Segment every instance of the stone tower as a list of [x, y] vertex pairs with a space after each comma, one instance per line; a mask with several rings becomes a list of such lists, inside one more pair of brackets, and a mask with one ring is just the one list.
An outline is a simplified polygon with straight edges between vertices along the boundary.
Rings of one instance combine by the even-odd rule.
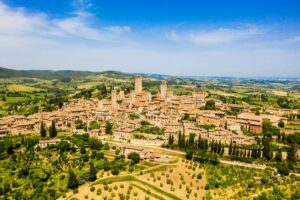
[[135, 94], [137, 94], [141, 92], [142, 92], [142, 77], [138, 75], [137, 77], [136, 75], [135, 82]]
[[114, 90], [112, 90], [111, 97], [111, 104], [112, 108], [117, 108], [117, 92], [114, 88]]
[[161, 96], [164, 98], [166, 98], [167, 94], [167, 84], [166, 80], [163, 80], [160, 87], [161, 92]]

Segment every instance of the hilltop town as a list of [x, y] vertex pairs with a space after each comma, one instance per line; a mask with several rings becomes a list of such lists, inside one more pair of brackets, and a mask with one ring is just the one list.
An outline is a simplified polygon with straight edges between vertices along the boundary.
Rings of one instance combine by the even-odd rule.
[[[94, 98], [87, 99], [79, 98], [72, 99], [64, 104], [61, 109], [51, 112], [39, 112], [35, 114], [27, 116], [13, 115], [1, 118], [0, 123], [0, 134], [5, 134], [20, 135], [39, 131], [42, 122], [49, 128], [53, 120], [59, 130], [68, 131], [74, 134], [88, 133], [93, 136], [103, 139], [107, 138], [105, 131], [105, 122], [109, 121], [113, 126], [112, 134], [109, 138], [112, 140], [128, 142], [133, 139], [137, 131], [143, 126], [140, 122], [145, 121], [156, 127], [159, 131], [147, 132], [139, 131], [142, 137], [152, 140], [151, 145], [161, 146], [162, 144], [167, 142], [169, 135], [174, 135], [177, 139], [177, 135], [180, 131], [186, 134], [193, 133], [211, 141], [220, 141], [225, 144], [229, 144], [231, 141], [238, 144], [251, 144], [255, 143], [255, 136], [262, 136], [262, 124], [263, 120], [269, 120], [272, 125], [280, 129], [282, 133], [287, 131], [284, 128], [279, 126], [279, 122], [287, 125], [288, 119], [284, 116], [292, 114], [297, 115], [300, 111], [299, 109], [280, 109], [268, 108], [264, 109], [264, 113], [258, 114], [254, 112], [255, 106], [223, 103], [220, 101], [215, 101], [208, 98], [208, 92], [194, 92], [190, 95], [175, 96], [173, 92], [168, 90], [167, 81], [163, 80], [160, 87], [160, 93], [153, 95], [147, 91], [143, 91], [142, 80], [142, 76], [136, 76], [134, 89], [127, 94], [122, 90], [116, 88], [112, 90], [110, 98], [101, 100]], [[235, 116], [227, 115], [225, 111], [233, 110], [239, 108], [242, 112]], [[251, 133], [251, 136], [246, 136], [243, 132]], [[290, 129], [288, 133], [293, 133]], [[96, 127], [92, 125], [96, 123]]]
[[[7, 114], [0, 118], [0, 154], [2, 174], [0, 172], [0, 195], [17, 199], [35, 199], [41, 196], [46, 199], [95, 199], [99, 197], [106, 199], [114, 199], [117, 193], [120, 199], [216, 199], [240, 198], [247, 199], [267, 197], [271, 199], [286, 195], [297, 198], [299, 183], [299, 122], [299, 109], [274, 106], [258, 106], [254, 104], [238, 103], [239, 99], [230, 100], [231, 96], [221, 95], [213, 90], [194, 89], [197, 83], [191, 83], [180, 80], [182, 85], [178, 86], [178, 80], [168, 79], [172, 84], [168, 87], [168, 80], [160, 79], [155, 81], [156, 92], [153, 92], [153, 83], [148, 81], [154, 78], [137, 75], [126, 77], [126, 82], [121, 78], [112, 80], [109, 84], [82, 89], [61, 97], [46, 96], [35, 85], [29, 86], [27, 80], [23, 80], [26, 86], [13, 83], [4, 86], [11, 90], [2, 97], [3, 105], [8, 104], [15, 98], [28, 98], [27, 102], [15, 103], [15, 107], [2, 107]], [[23, 115], [19, 114], [28, 108], [34, 111]], [[109, 80], [100, 76], [100, 81]], [[58, 84], [71, 85], [62, 81]], [[288, 103], [298, 103], [295, 99]], [[247, 83], [244, 87], [253, 87]], [[78, 84], [78, 79], [71, 82]], [[57, 87], [57, 80], [52, 84]], [[243, 97], [243, 102], [250, 100]], [[89, 77], [88, 81], [96, 79]], [[114, 84], [118, 81], [122, 84]]]

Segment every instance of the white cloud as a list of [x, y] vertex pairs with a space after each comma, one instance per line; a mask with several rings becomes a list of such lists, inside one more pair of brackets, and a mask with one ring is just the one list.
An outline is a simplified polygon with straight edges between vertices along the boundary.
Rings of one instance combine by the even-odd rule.
[[247, 28], [240, 29], [228, 28], [220, 28], [213, 30], [208, 31], [200, 30], [192, 31], [178, 32], [174, 30], [170, 31], [169, 38], [175, 41], [180, 41], [193, 43], [199, 45], [213, 45], [225, 43], [229, 43], [246, 39], [256, 36], [262, 33], [258, 28], [254, 27], [251, 27]]
[[[58, 37], [58, 39], [69, 37], [75, 37], [78, 39], [85, 39], [101, 41], [108, 42], [121, 42], [118, 35], [130, 31], [130, 27], [126, 26], [118, 26], [106, 27], [96, 26], [94, 22], [96, 21], [91, 13], [85, 11], [85, 7], [83, 5], [84, 1], [77, 1], [80, 5], [77, 10], [74, 10], [72, 17], [61, 19], [49, 19], [44, 13], [38, 14], [30, 14], [25, 10], [21, 8], [12, 8], [7, 6], [0, 0], [0, 34], [2, 38], [6, 36], [13, 37], [11, 36], [19, 37], [23, 37], [19, 39], [30, 38], [29, 42], [35, 37], [39, 41], [44, 40], [42, 39], [48, 40], [54, 37]], [[86, 6], [90, 7], [92, 5], [89, 4]]]
[[132, 31], [130, 30], [132, 29], [128, 26], [109, 26], [111, 27], [106, 27], [105, 29], [113, 32], [118, 34], [128, 32]]

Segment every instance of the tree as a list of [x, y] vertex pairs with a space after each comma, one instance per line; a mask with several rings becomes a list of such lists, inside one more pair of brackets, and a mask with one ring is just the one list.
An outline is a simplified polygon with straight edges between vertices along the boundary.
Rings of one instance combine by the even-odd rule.
[[285, 143], [286, 137], [285, 133], [283, 133], [282, 136], [282, 142]]
[[111, 135], [113, 134], [112, 128], [113, 128], [112, 124], [108, 121], [107, 120], [105, 127], [105, 133]]
[[232, 140], [231, 140], [228, 153], [230, 155], [232, 155]]
[[79, 183], [75, 174], [71, 169], [69, 169], [68, 176], [68, 180], [67, 185], [68, 189], [74, 189], [78, 188]]
[[187, 147], [186, 146], [185, 135], [185, 133], [183, 133], [182, 138], [182, 139], [181, 143], [183, 148]]
[[287, 160], [294, 163], [295, 161], [296, 163], [296, 152], [297, 152], [295, 144], [291, 144], [290, 146], [291, 147], [287, 149]]
[[278, 123], [278, 126], [282, 128], [286, 127], [285, 126], [285, 125], [284, 121], [280, 120]]
[[47, 131], [46, 130], [43, 122], [41, 122], [40, 131], [40, 136], [42, 137], [46, 137], [47, 133]]
[[218, 152], [220, 154], [222, 149], [222, 145], [220, 140], [219, 142], [217, 150], [217, 154]]
[[184, 157], [188, 160], [192, 160], [194, 151], [193, 150], [192, 148], [188, 148], [186, 151], [186, 156]]
[[278, 149], [277, 153], [276, 151], [275, 159], [278, 161], [282, 161], [282, 150], [281, 148], [279, 149]]
[[171, 145], [173, 145], [172, 136], [170, 133], [168, 139], [168, 144]]
[[182, 142], [182, 136], [181, 131], [179, 131], [178, 136], [178, 145], [180, 149], [182, 146], [181, 140]]
[[130, 159], [132, 164], [137, 164], [140, 160], [140, 155], [136, 152], [132, 152], [128, 154], [127, 158]]
[[285, 176], [289, 175], [289, 168], [287, 163], [285, 162], [277, 162], [276, 166], [277, 168], [278, 173], [282, 174], [280, 175], [285, 175]]
[[199, 134], [198, 137], [197, 145], [198, 149], [202, 149], [203, 147], [202, 139], [201, 138], [201, 134]]
[[188, 143], [189, 147], [193, 147], [194, 145], [194, 139], [195, 141], [194, 137], [195, 139], [195, 134], [194, 133], [190, 133], [189, 135], [189, 139]]
[[97, 178], [96, 174], [97, 172], [94, 166], [94, 164], [91, 160], [90, 164], [89, 173], [89, 180], [91, 181], [95, 181]]
[[57, 136], [57, 132], [56, 128], [55, 123], [53, 120], [50, 128], [49, 131], [49, 135], [52, 139], [53, 138]]
[[265, 138], [263, 141], [263, 147], [264, 145], [263, 152], [263, 157], [269, 160], [272, 159], [273, 155], [273, 153], [271, 147], [270, 140], [269, 138]]
[[208, 100], [205, 105], [205, 110], [215, 110], [215, 101], [213, 100]]
[[271, 121], [269, 120], [263, 120], [262, 124], [263, 134], [263, 135], [271, 138], [273, 134], [274, 135], [278, 135], [280, 132], [278, 128], [272, 125]]

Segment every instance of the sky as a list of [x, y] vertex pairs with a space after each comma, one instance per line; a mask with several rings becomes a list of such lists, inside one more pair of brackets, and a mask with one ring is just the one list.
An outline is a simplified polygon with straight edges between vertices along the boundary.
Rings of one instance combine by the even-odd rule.
[[65, 69], [98, 71], [113, 70], [125, 72], [144, 73], [153, 73], [190, 76], [280, 77], [300, 77], [300, 1], [284, 0], [251, 0], [246, 1], [234, 0], [171, 0], [71, 0], [0, 0], [0, 66], [15, 69], [42, 69], [61, 70]]

